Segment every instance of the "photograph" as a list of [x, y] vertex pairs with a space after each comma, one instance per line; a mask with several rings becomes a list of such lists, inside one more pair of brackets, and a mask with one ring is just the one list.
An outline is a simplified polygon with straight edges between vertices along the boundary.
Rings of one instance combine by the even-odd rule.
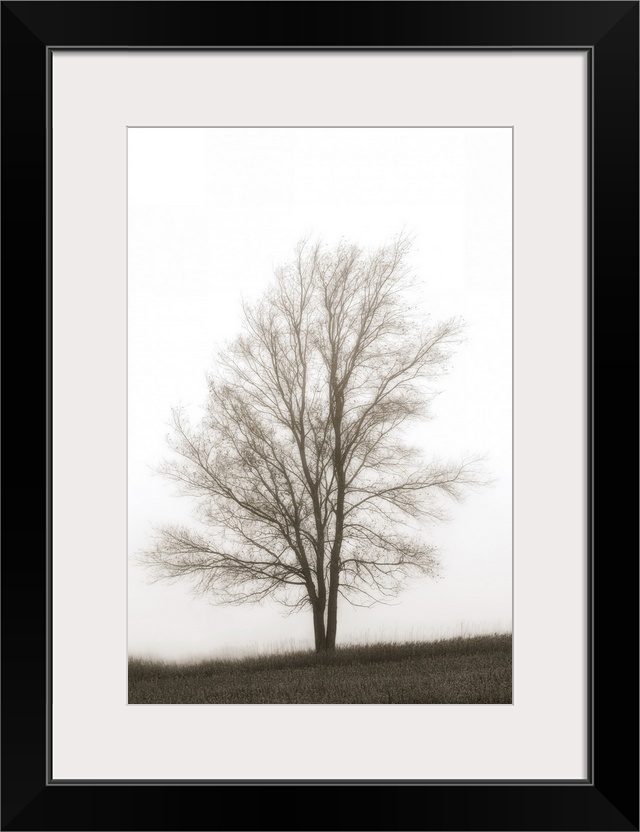
[[179, 704], [511, 704], [513, 592], [513, 130], [502, 127], [127, 127], [128, 616], [127, 620], [128, 704]]

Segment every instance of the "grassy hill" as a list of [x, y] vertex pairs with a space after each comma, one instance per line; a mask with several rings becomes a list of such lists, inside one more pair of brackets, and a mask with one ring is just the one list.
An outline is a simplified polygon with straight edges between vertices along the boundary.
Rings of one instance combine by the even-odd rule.
[[311, 651], [275, 654], [232, 660], [212, 660], [183, 664], [132, 658], [129, 662], [129, 704], [138, 704], [338, 703], [347, 704], [504, 704], [512, 702], [512, 635], [496, 634], [427, 642], [397, 643], [339, 647], [333, 652], [321, 655]]

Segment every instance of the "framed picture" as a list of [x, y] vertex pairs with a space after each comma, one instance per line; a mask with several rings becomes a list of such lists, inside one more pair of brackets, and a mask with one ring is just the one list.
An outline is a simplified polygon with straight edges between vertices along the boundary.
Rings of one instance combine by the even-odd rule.
[[[617, 364], [637, 375], [638, 221], [638, 3], [215, 3], [4, 3], [4, 262], [9, 304], [45, 324], [46, 384], [34, 384], [22, 350], [8, 362], [20, 423], [10, 427], [10, 495], [47, 508], [36, 546], [21, 546], [9, 520], [3, 567], [3, 829], [638, 829], [637, 708], [637, 545], [620, 567], [637, 501], [625, 478], [638, 396], [622, 396]], [[35, 478], [25, 446], [46, 466], [46, 477]], [[621, 671], [616, 645], [622, 639], [632, 668]], [[632, 764], [614, 750], [632, 736]]]

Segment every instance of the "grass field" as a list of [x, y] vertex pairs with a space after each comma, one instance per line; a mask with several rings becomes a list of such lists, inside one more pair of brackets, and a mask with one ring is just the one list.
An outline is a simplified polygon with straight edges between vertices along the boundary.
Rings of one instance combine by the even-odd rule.
[[434, 641], [341, 647], [330, 653], [318, 655], [312, 651], [285, 653], [230, 660], [212, 660], [183, 664], [131, 658], [129, 662], [129, 704], [142, 704], [340, 703], [345, 704], [504, 704], [512, 702], [512, 635], [496, 634]]

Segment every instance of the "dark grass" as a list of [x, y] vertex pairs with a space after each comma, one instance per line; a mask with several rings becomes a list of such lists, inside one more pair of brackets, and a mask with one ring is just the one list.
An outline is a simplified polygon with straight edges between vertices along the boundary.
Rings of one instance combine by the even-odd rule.
[[512, 639], [510, 634], [495, 634], [425, 642], [393, 643], [341, 647], [322, 655], [311, 651], [264, 655], [232, 660], [217, 659], [183, 664], [133, 658], [129, 659], [129, 704], [289, 704], [293, 703], [376, 704], [510, 704], [512, 700]]

